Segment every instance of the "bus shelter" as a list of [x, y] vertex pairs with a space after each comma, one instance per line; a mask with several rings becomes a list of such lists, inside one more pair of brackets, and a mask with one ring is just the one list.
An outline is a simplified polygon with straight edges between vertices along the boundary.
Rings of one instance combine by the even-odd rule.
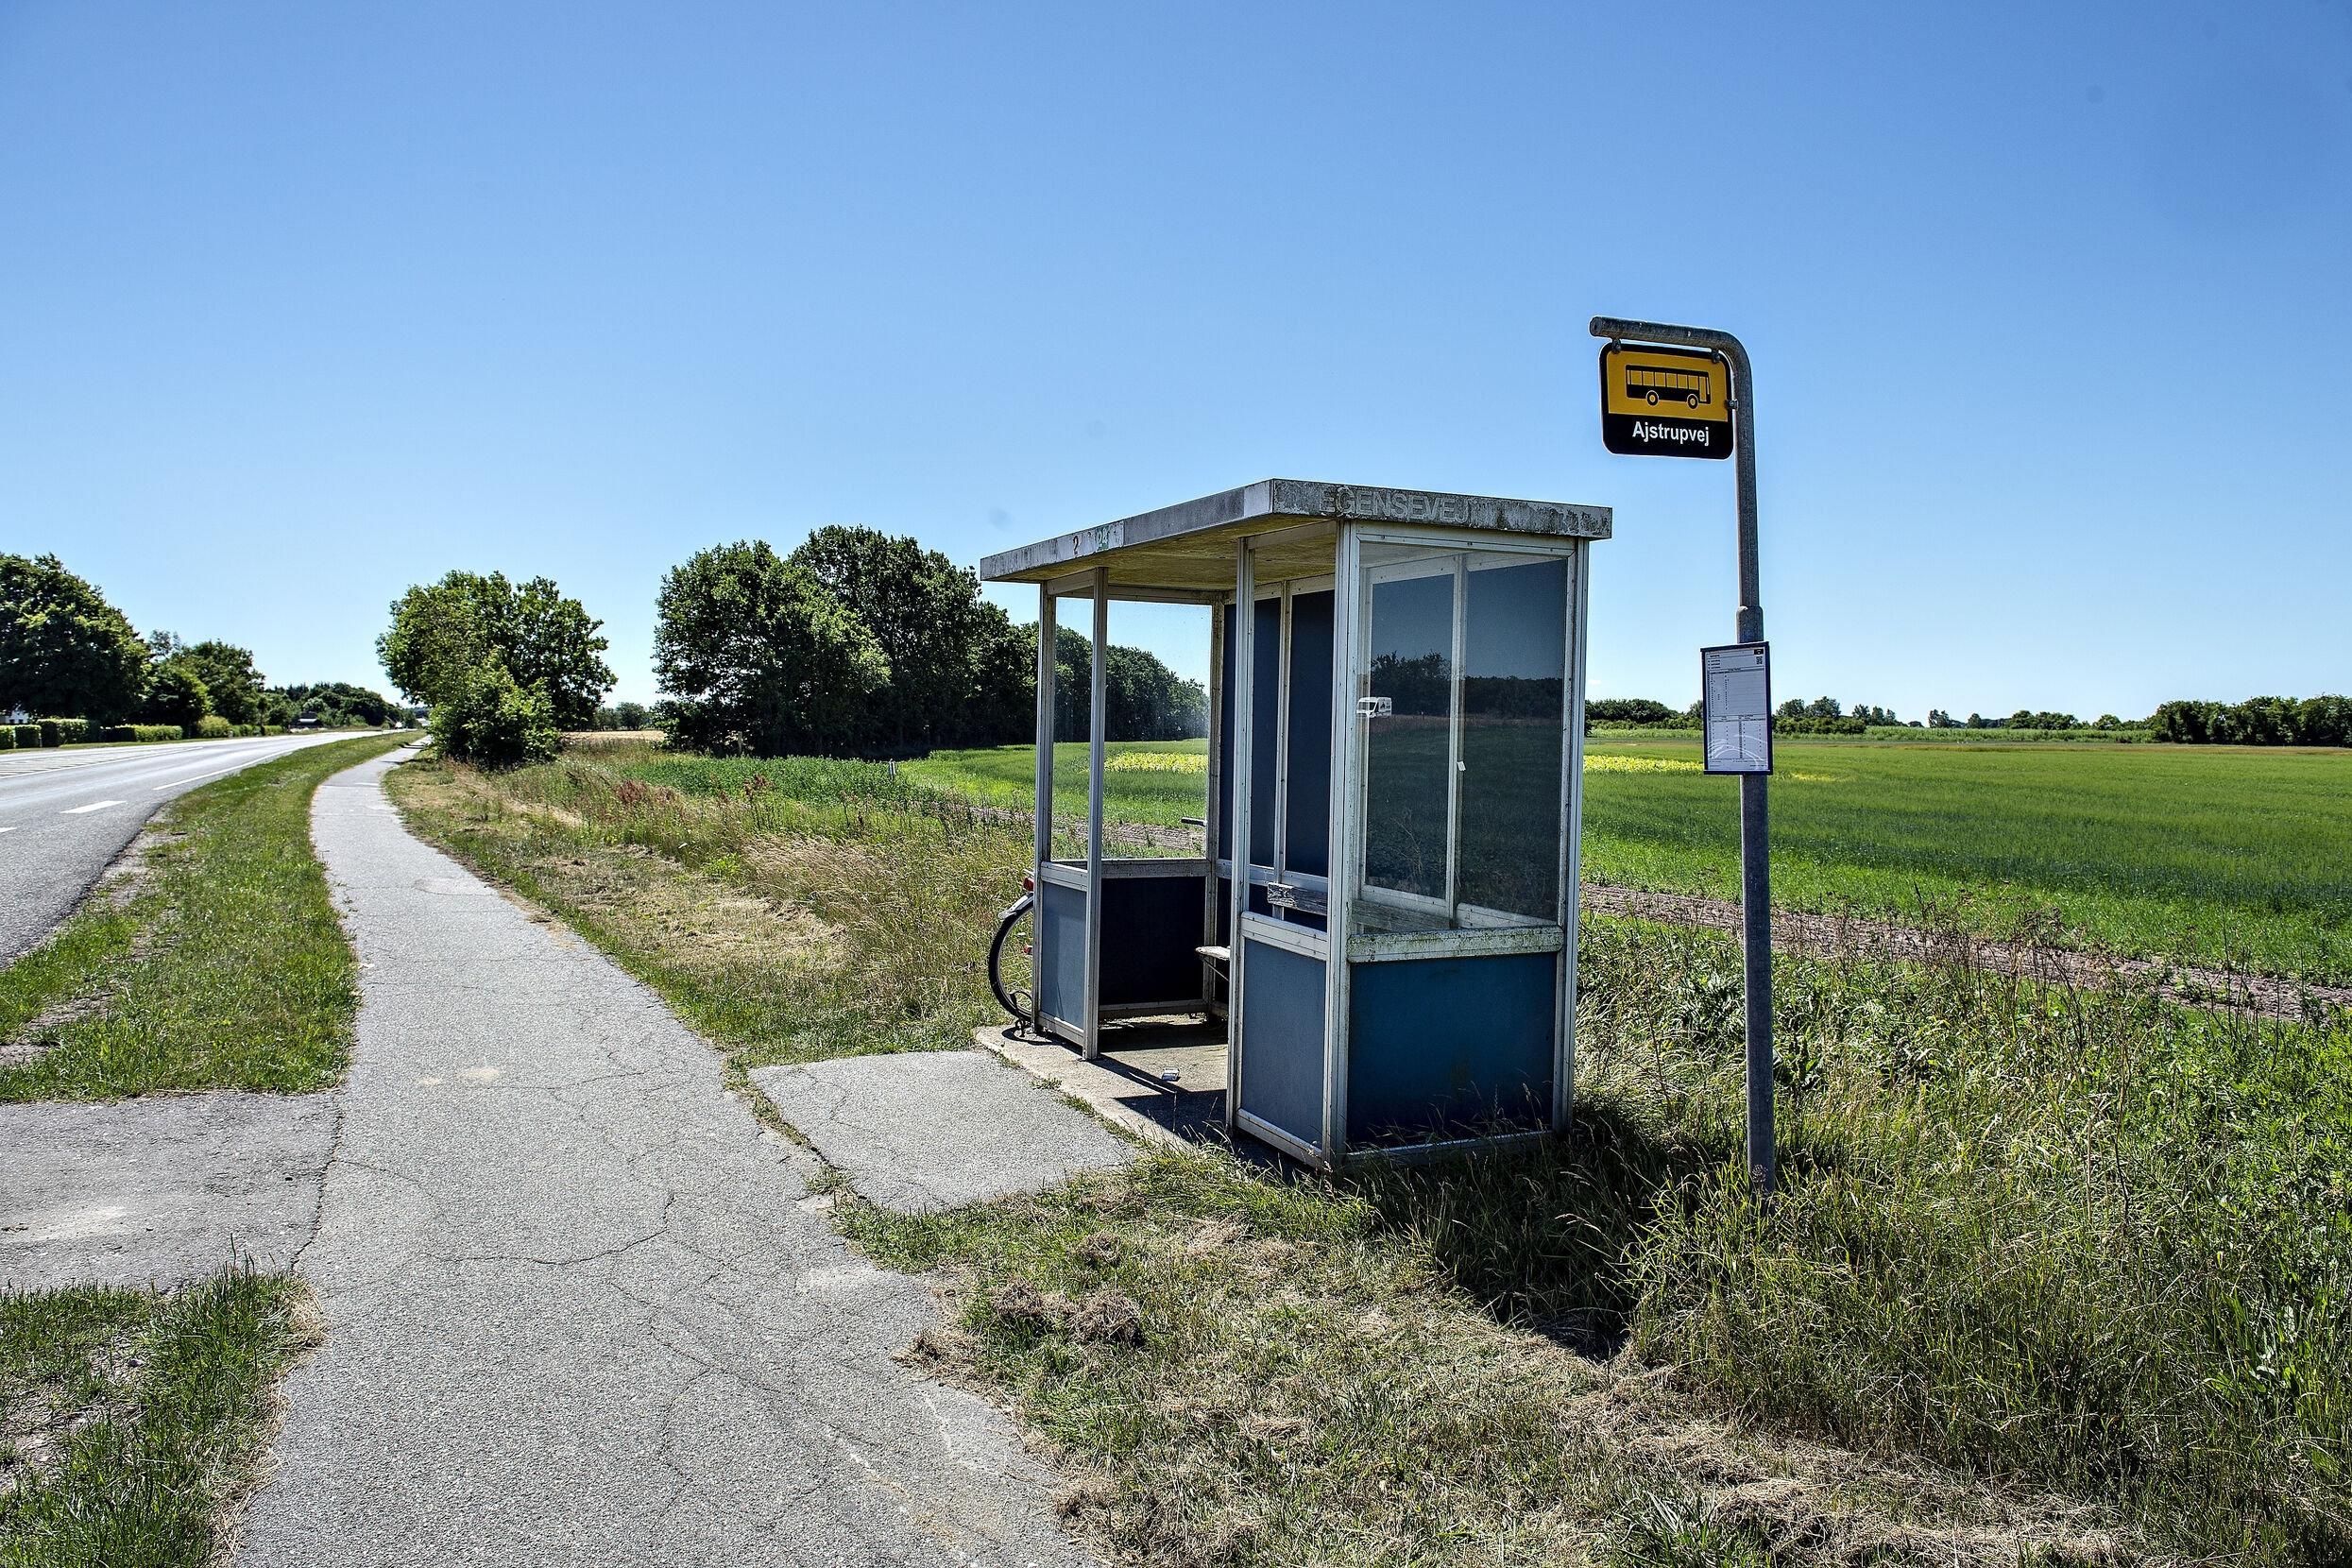
[[[1598, 506], [1273, 479], [988, 556], [981, 576], [1040, 588], [1032, 1025], [1093, 1058], [1101, 1051], [1105, 1020], [1220, 1014], [1228, 1021], [1227, 1127], [1325, 1169], [1359, 1151], [1412, 1150], [1563, 1128], [1573, 1100], [1577, 899], [1589, 544], [1611, 534], [1611, 511]], [[1186, 603], [1210, 608], [1208, 778], [1200, 854], [1109, 854], [1105, 848], [1107, 608], [1113, 600]], [[1080, 833], [1055, 834], [1053, 759], [1057, 729], [1056, 609], [1066, 599], [1090, 602], [1085, 812]]]

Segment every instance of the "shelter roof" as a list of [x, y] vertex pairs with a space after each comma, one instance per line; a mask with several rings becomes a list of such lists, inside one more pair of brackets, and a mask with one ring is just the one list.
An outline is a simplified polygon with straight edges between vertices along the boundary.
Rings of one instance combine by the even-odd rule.
[[[979, 574], [986, 581], [1043, 583], [1099, 567], [1108, 567], [1113, 588], [1211, 591], [1233, 585], [1233, 545], [1243, 536], [1283, 534], [1267, 546], [1281, 554], [1296, 553], [1310, 569], [1318, 554], [1329, 571], [1331, 531], [1339, 522], [1416, 524], [1471, 531], [1593, 539], [1610, 537], [1613, 515], [1605, 506], [1284, 479], [1270, 479], [1070, 533], [983, 558]], [[1261, 581], [1293, 574], [1278, 557], [1260, 564]]]

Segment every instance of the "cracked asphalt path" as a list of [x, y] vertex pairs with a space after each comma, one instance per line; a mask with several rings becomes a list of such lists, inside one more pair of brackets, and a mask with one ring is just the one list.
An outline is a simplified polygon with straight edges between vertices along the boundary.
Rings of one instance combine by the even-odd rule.
[[324, 1183], [318, 1228], [298, 1256], [322, 1303], [325, 1346], [289, 1378], [273, 1474], [247, 1508], [237, 1560], [252, 1567], [412, 1564], [1080, 1564], [1089, 1560], [1052, 1522], [1049, 1475], [978, 1397], [928, 1382], [891, 1358], [935, 1317], [922, 1284], [869, 1266], [835, 1235], [803, 1182], [803, 1156], [722, 1087], [720, 1061], [647, 991], [565, 931], [540, 924], [404, 830], [379, 786], [389, 758], [331, 778], [314, 803], [314, 835], [364, 967], [357, 1047]]

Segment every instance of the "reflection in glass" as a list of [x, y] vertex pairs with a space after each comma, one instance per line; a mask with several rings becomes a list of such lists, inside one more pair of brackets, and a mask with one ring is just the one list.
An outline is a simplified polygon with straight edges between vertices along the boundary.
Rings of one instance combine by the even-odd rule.
[[1461, 758], [1460, 838], [1456, 881], [1457, 903], [1551, 921], [1559, 918], [1563, 686], [1565, 672], [1565, 562], [1555, 559], [1502, 566], [1491, 555], [1469, 571], [1465, 589]]
[[1455, 577], [1449, 561], [1435, 574], [1375, 579], [1370, 588], [1368, 693], [1391, 705], [1393, 711], [1370, 721], [1366, 753], [1365, 883], [1439, 900], [1446, 895], [1450, 726]]
[[1272, 867], [1277, 825], [1280, 730], [1280, 696], [1282, 605], [1278, 597], [1256, 601], [1253, 624], [1250, 830], [1249, 861], [1254, 865]]

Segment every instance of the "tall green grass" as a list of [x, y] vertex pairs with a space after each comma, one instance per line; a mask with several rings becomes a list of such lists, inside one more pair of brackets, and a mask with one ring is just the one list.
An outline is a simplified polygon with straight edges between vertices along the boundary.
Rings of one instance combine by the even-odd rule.
[[[2119, 1499], [2176, 1537], [2275, 1561], [2334, 1562], [2352, 1549], [2352, 1017], [2339, 1012], [2294, 1024], [2168, 1006], [2140, 994], [2089, 994], [1945, 965], [1900, 968], [1844, 961], [1782, 963], [1776, 996], [1786, 1187], [1771, 1208], [1758, 1206], [1732, 1160], [1668, 1188], [1625, 1254], [1629, 1327], [1645, 1356], [1670, 1362], [1741, 1407], [1857, 1445], [1917, 1450], [1962, 1470]], [[1593, 1104], [1661, 1139], [1733, 1150], [1740, 1101], [1737, 953], [1726, 939], [1602, 924], [1587, 937], [1581, 968], [1585, 1091]]]

